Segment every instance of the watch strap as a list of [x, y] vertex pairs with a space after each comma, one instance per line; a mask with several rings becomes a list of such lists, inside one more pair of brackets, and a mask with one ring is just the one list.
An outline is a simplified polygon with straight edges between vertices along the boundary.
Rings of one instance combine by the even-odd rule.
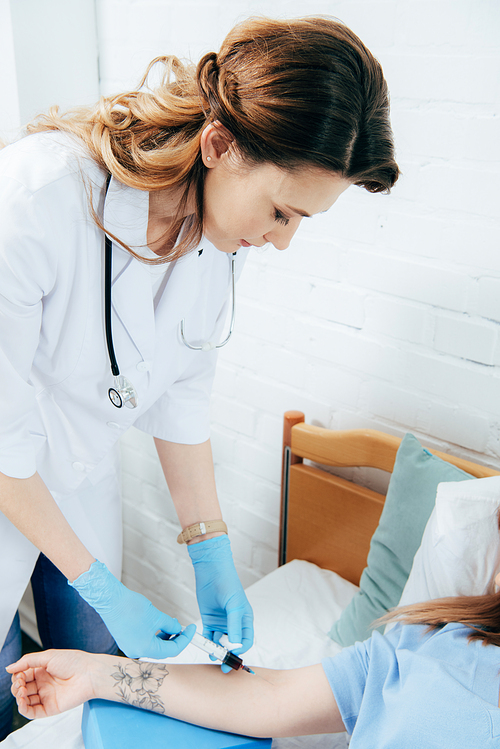
[[180, 544], [185, 543], [194, 538], [200, 536], [213, 532], [223, 532], [227, 534], [228, 532], [227, 526], [225, 522], [221, 520], [211, 520], [209, 521], [200, 522], [189, 526], [182, 531], [177, 538], [177, 542]]

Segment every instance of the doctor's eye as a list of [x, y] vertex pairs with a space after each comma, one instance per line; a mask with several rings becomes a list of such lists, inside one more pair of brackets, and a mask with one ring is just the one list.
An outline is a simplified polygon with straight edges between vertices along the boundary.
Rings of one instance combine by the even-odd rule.
[[285, 216], [282, 212], [277, 209], [275, 209], [274, 215], [275, 221], [285, 226], [289, 224], [289, 218]]

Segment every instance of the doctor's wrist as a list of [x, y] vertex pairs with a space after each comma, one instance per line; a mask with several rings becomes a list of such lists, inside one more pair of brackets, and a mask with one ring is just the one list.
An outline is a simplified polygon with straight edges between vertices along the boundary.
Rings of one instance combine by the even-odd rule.
[[73, 567], [73, 570], [66, 574], [69, 584], [72, 585], [77, 580], [90, 571], [91, 567], [97, 560], [92, 555], [88, 554], [88, 558], [80, 560], [80, 562], [76, 561]]

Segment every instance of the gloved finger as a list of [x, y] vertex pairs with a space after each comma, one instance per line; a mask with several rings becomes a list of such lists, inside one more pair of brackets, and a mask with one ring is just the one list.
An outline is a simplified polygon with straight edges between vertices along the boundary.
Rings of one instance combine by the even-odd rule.
[[250, 621], [246, 622], [244, 618], [242, 632], [242, 647], [239, 649], [238, 654], [244, 653], [251, 648], [254, 642], [254, 633], [253, 618], [249, 617]]
[[221, 638], [227, 633], [218, 630], [214, 630], [212, 633], [212, 639], [215, 643], [220, 644], [220, 642]]
[[[177, 619], [169, 616], [161, 612], [158, 612], [158, 617], [156, 622], [157, 628], [157, 632], [160, 631], [168, 635], [176, 635], [180, 633], [182, 629], [182, 627]], [[169, 639], [167, 637], [161, 639]]]
[[230, 666], [223, 664], [221, 664], [221, 668], [222, 672], [226, 674], [231, 672], [233, 670]]
[[243, 643], [242, 636], [242, 623], [243, 611], [240, 607], [239, 609], [229, 610], [227, 611], [228, 639], [233, 643]]
[[241, 639], [237, 641], [242, 644], [236, 648], [230, 648], [237, 655], [244, 653], [252, 647], [254, 639], [253, 617], [246, 615], [243, 617], [241, 633], [242, 631]]
[[212, 641], [214, 641], [214, 631], [213, 629], [209, 627], [204, 625], [202, 635], [206, 638]]
[[152, 649], [157, 649], [160, 654], [158, 655], [152, 655], [149, 657], [164, 658], [168, 658], [177, 656], [184, 650], [191, 641], [196, 631], [196, 627], [195, 624], [189, 624], [181, 633], [174, 635], [166, 641], [164, 641], [160, 634], [152, 644]]
[[170, 657], [174, 657], [184, 650], [191, 641], [196, 631], [196, 626], [194, 623], [187, 626], [181, 633], [176, 635], [168, 641], [168, 645], [171, 649]]

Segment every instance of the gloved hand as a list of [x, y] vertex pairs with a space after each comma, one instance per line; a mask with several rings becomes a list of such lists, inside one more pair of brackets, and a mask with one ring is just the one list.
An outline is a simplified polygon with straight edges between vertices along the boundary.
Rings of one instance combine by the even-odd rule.
[[[203, 635], [218, 643], [223, 634], [227, 634], [230, 642], [243, 644], [240, 648], [236, 648], [233, 652], [238, 655], [248, 650], [253, 645], [253, 613], [235, 569], [228, 536], [224, 535], [187, 546], [195, 571], [197, 598], [203, 624]], [[222, 666], [222, 670], [226, 673], [231, 670], [228, 666]]]
[[[91, 566], [89, 570], [69, 584], [79, 592], [83, 599], [99, 613], [109, 631], [122, 651], [130, 658], [148, 657], [158, 659], [176, 656], [188, 645], [196, 630], [195, 625], [190, 625], [180, 635], [181, 627], [178, 621], [155, 608], [149, 600], [142, 595], [128, 589], [111, 573], [103, 563], [96, 561]], [[159, 631], [176, 636], [166, 641], [155, 634]]]

